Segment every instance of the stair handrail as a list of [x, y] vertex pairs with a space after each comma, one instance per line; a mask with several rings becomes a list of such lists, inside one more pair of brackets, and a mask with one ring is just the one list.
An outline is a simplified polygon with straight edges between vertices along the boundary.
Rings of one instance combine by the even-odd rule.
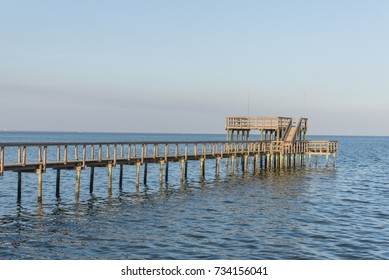
[[293, 119], [294, 118], [290, 118], [289, 121], [288, 125], [287, 125], [286, 129], [282, 138], [282, 141], [286, 141], [289, 133], [292, 127]]
[[292, 143], [294, 143], [296, 140], [296, 138], [300, 130], [302, 124], [302, 120], [304, 119], [300, 118], [298, 123], [296, 127], [295, 133], [292, 139]]

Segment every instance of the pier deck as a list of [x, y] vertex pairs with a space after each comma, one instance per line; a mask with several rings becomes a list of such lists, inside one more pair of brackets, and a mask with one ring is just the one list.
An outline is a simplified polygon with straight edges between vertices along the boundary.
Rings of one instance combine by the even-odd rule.
[[[225, 159], [227, 167], [231, 161], [232, 170], [236, 158], [241, 158], [242, 170], [246, 172], [249, 159], [251, 157], [254, 170], [261, 169], [272, 169], [289, 168], [311, 164], [312, 155], [315, 155], [317, 164], [319, 155], [326, 155], [326, 166], [329, 166], [329, 156], [332, 156], [334, 166], [338, 145], [337, 141], [306, 141], [307, 119], [302, 117], [298, 119], [277, 117], [226, 117], [227, 141], [175, 142], [78, 142], [0, 143], [0, 176], [9, 171], [18, 172], [18, 202], [21, 198], [22, 172], [32, 172], [38, 174], [38, 201], [42, 202], [42, 176], [48, 168], [57, 170], [56, 185], [56, 196], [60, 196], [60, 176], [61, 170], [71, 169], [76, 171], [75, 195], [77, 199], [79, 195], [81, 171], [90, 167], [90, 186], [89, 191], [93, 193], [94, 168], [103, 167], [108, 169], [108, 193], [112, 193], [112, 168], [120, 166], [119, 187], [123, 187], [123, 165], [136, 165], [136, 188], [140, 183], [140, 166], [144, 167], [144, 173], [143, 183], [147, 184], [147, 164], [159, 164], [160, 170], [159, 180], [161, 185], [163, 180], [163, 167], [165, 167], [165, 181], [168, 181], [169, 162], [180, 162], [181, 182], [187, 177], [187, 161], [200, 161], [200, 179], [204, 178], [205, 172], [205, 161], [211, 159], [216, 161], [216, 175], [219, 176], [220, 160]], [[258, 130], [260, 134], [260, 140], [249, 140], [249, 130]], [[236, 132], [237, 140], [233, 139]], [[242, 133], [242, 139], [238, 136]]]

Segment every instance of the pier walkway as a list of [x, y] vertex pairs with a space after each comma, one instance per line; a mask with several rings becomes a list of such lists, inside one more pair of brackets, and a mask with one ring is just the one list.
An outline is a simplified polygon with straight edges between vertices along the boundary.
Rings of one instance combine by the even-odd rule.
[[[57, 170], [56, 183], [56, 196], [60, 197], [60, 184], [61, 170], [76, 170], [75, 195], [79, 197], [81, 171], [90, 167], [90, 181], [89, 192], [93, 193], [94, 175], [94, 169], [101, 167], [108, 169], [108, 193], [112, 194], [112, 168], [119, 166], [119, 187], [122, 188], [123, 178], [123, 165], [136, 165], [135, 185], [138, 189], [140, 182], [140, 169], [143, 165], [143, 183], [147, 184], [147, 164], [159, 164], [159, 180], [161, 185], [163, 180], [163, 170], [165, 170], [165, 181], [168, 181], [169, 162], [180, 162], [181, 182], [187, 177], [188, 161], [198, 161], [200, 165], [200, 179], [205, 177], [205, 160], [215, 160], [215, 172], [219, 177], [220, 161], [224, 158], [227, 167], [231, 163], [233, 173], [235, 158], [241, 158], [242, 170], [246, 172], [250, 157], [254, 170], [292, 168], [298, 166], [311, 165], [314, 154], [317, 166], [319, 154], [326, 156], [326, 166], [329, 166], [329, 156], [332, 156], [332, 162], [334, 166], [338, 145], [338, 141], [316, 141], [306, 140], [307, 118], [301, 118], [297, 119], [276, 117], [226, 117], [227, 141], [175, 142], [78, 142], [0, 143], [0, 176], [9, 171], [18, 172], [17, 198], [20, 202], [22, 189], [22, 172], [37, 173], [38, 189], [38, 201], [42, 201], [42, 175], [49, 169]], [[249, 140], [249, 134], [250, 130], [258, 130], [260, 134], [260, 140]]]

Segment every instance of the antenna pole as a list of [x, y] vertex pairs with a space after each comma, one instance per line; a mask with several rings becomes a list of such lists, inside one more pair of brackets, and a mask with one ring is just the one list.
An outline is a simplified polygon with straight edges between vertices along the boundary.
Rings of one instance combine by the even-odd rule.
[[304, 117], [307, 117], [307, 93], [305, 89], [304, 92]]
[[251, 93], [249, 89], [248, 98], [248, 116], [250, 116], [250, 93]]

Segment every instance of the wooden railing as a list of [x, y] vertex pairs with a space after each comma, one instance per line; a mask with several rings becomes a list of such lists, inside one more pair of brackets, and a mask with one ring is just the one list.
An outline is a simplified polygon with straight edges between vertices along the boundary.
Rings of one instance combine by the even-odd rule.
[[281, 128], [286, 128], [288, 125], [291, 118], [277, 117], [255, 117], [228, 116], [226, 119], [226, 127], [225, 125], [226, 130], [231, 129], [250, 129], [271, 130], [275, 130]]
[[312, 153], [323, 154], [330, 153], [332, 154], [337, 153], [338, 149], [338, 141], [319, 141], [321, 140], [314, 141], [310, 140], [312, 141], [307, 141], [308, 148], [307, 153]]
[[71, 168], [77, 166], [96, 166], [108, 164], [131, 164], [149, 162], [189, 160], [193, 160], [201, 158], [211, 158], [250, 155], [258, 155], [278, 153], [285, 154], [300, 153], [336, 153], [338, 148], [338, 141], [298, 141], [294, 143], [283, 141], [245, 141], [241, 142], [219, 141], [211, 141], [209, 142], [109, 142], [96, 143], [92, 142], [86, 143], [73, 142], [61, 143], [0, 143], [0, 176], [5, 171], [9, 170], [16, 171], [32, 171], [38, 168]]

